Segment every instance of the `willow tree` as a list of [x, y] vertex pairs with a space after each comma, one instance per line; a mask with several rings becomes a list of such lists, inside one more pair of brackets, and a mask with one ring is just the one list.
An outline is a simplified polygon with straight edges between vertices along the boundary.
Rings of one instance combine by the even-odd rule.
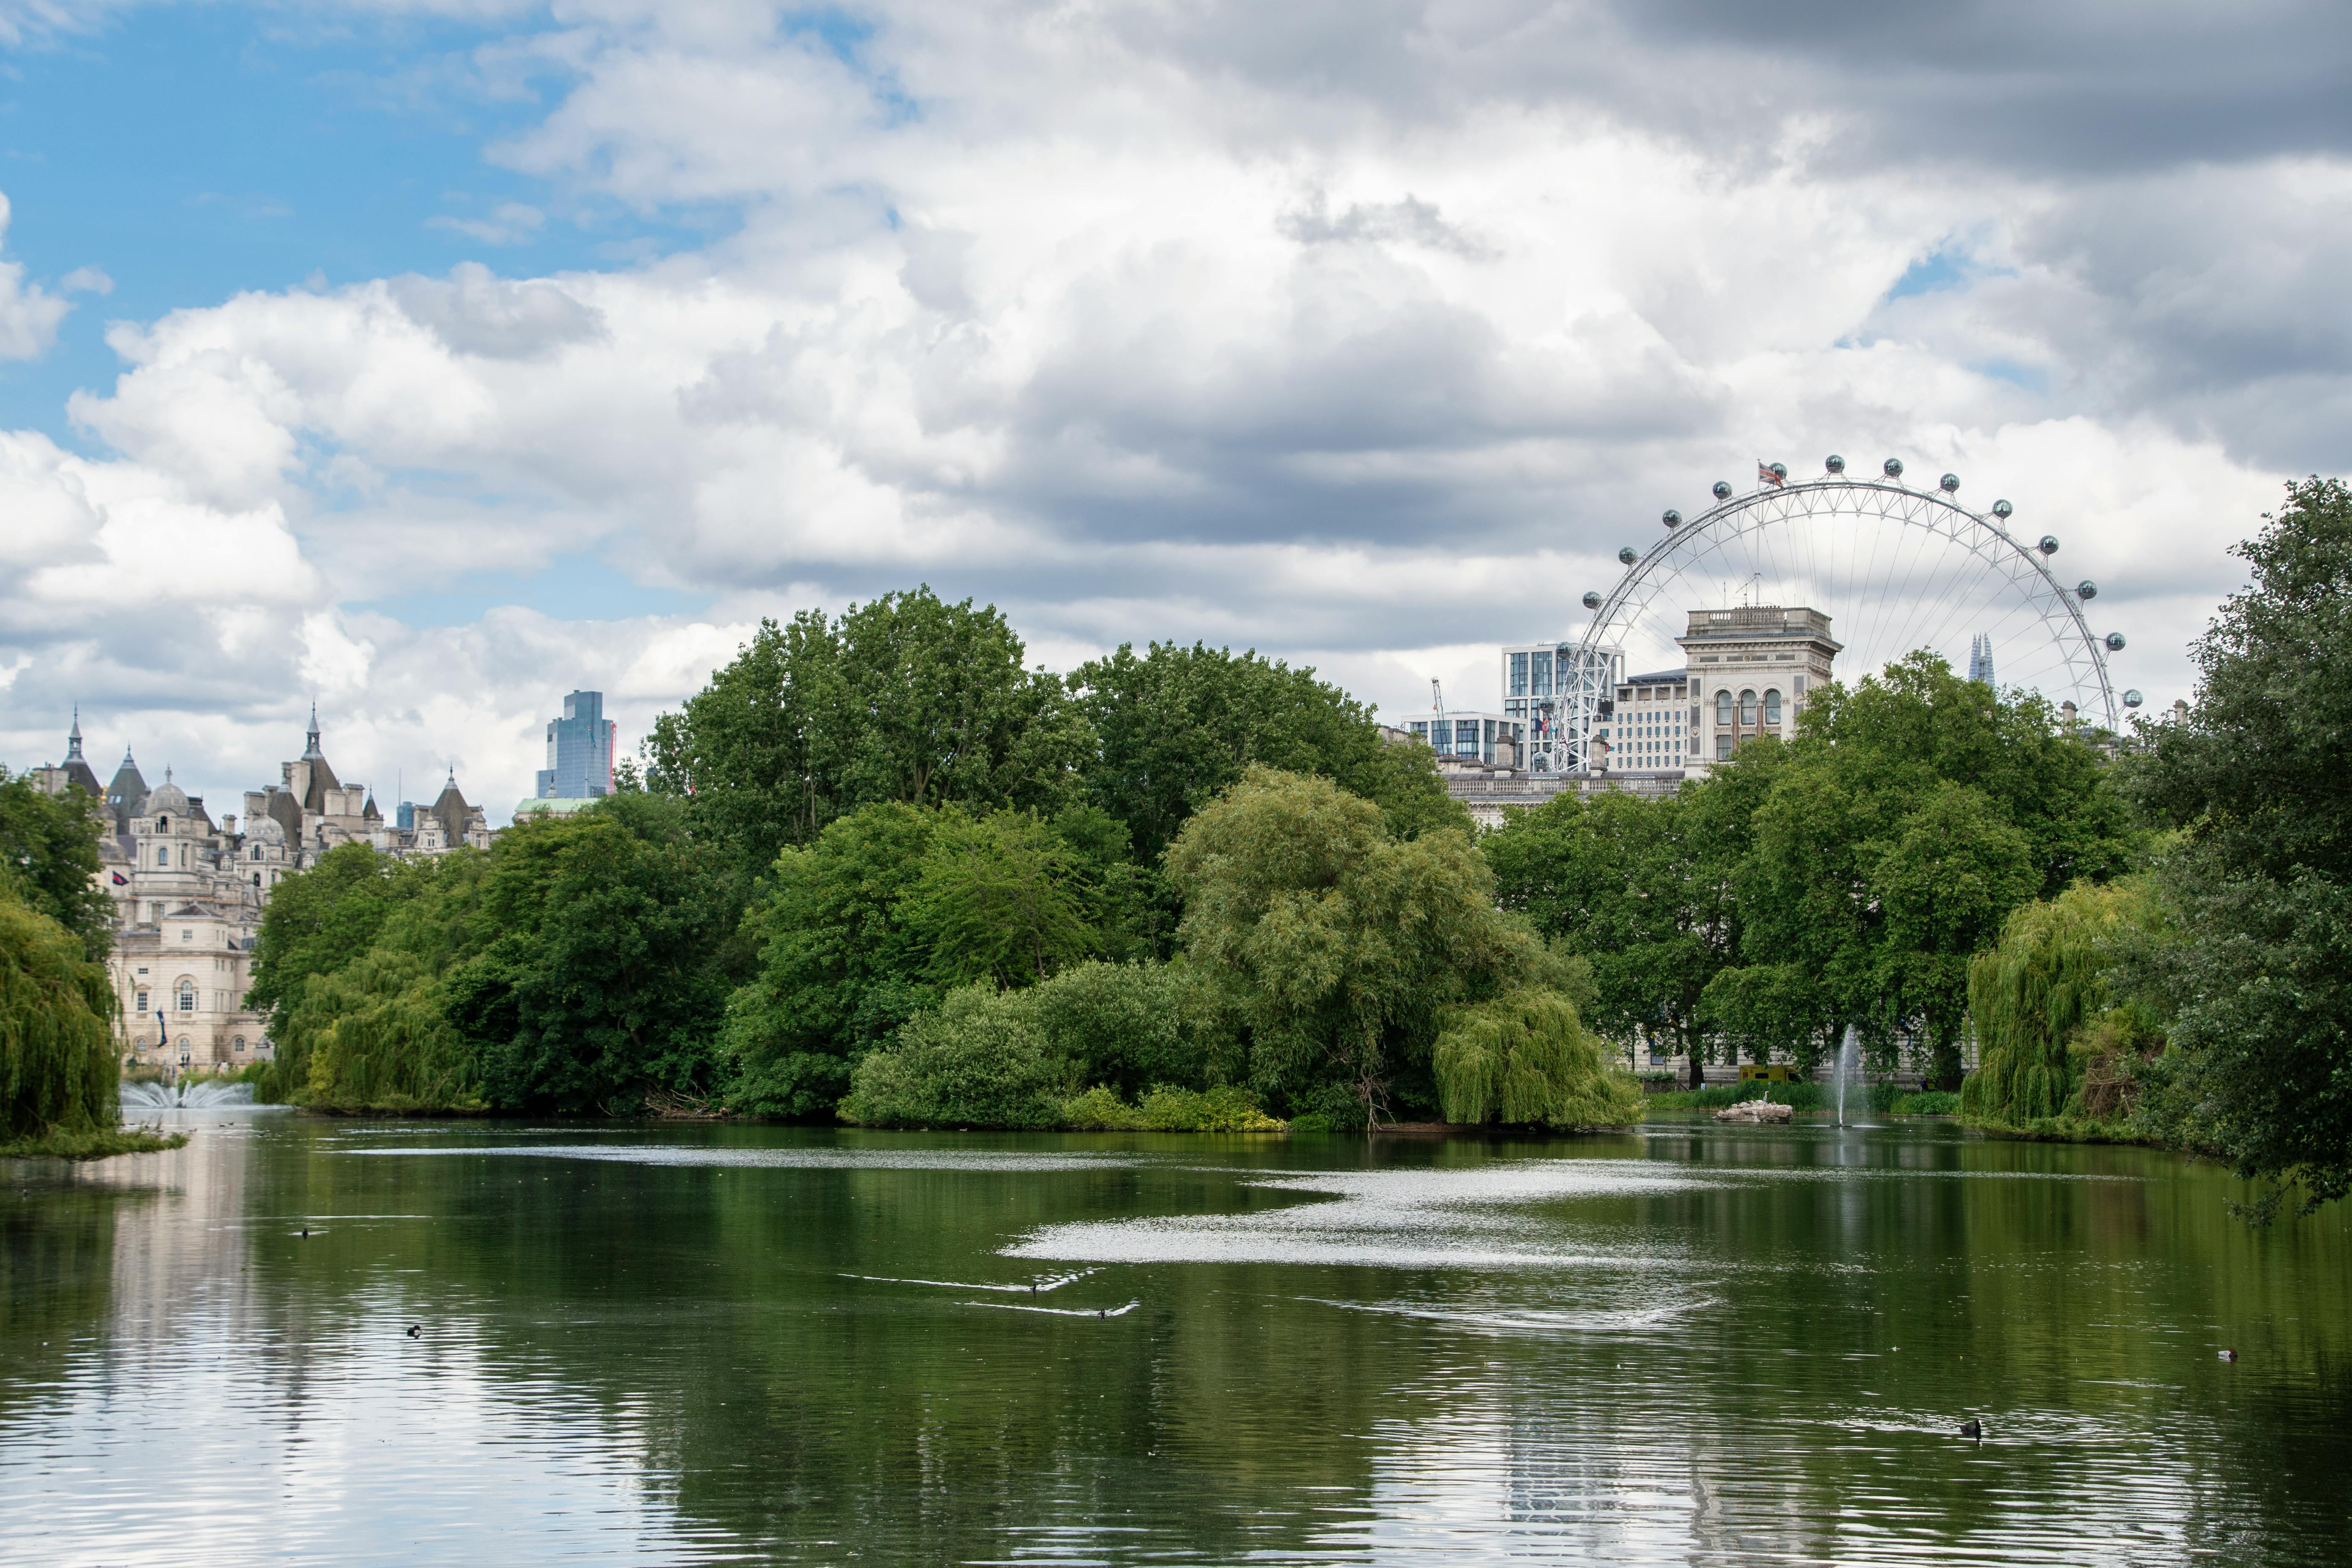
[[87, 960], [83, 942], [67, 928], [0, 892], [0, 1131], [8, 1141], [40, 1138], [50, 1134], [110, 1131], [119, 1125], [119, 1069], [110, 1025], [116, 1005], [104, 966]]
[[1554, 991], [1537, 989], [1511, 993], [1460, 1010], [1436, 1041], [1432, 1062], [1445, 1118], [1450, 1123], [1562, 1126], [1622, 1125], [1642, 1120], [1642, 1092], [1628, 1077], [1609, 1071], [1599, 1042], [1584, 1027], [1572, 1003]]
[[2055, 899], [2022, 906], [2008, 917], [1997, 944], [1973, 960], [1969, 973], [1969, 1013], [1979, 1044], [1980, 1066], [1962, 1086], [1962, 1113], [1971, 1121], [2020, 1124], [2061, 1115], [2081, 1085], [2083, 1047], [2093, 1026], [2117, 1006], [2114, 973], [2126, 946], [2154, 918], [2146, 888], [2128, 881], [2103, 887], [2079, 885]]

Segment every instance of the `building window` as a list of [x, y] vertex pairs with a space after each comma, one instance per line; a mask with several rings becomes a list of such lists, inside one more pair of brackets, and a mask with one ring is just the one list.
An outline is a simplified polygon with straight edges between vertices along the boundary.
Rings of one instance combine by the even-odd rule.
[[1742, 690], [1739, 699], [1739, 721], [1742, 727], [1754, 728], [1758, 721], [1757, 694], [1751, 689]]
[[169, 867], [169, 852], [168, 847], [159, 847], [157, 851], [157, 859], [156, 864], [160, 867]]
[[1798, 674], [1792, 677], [1792, 692], [1794, 696], [1801, 697], [1804, 694], [1806, 677], [1801, 674]]
[[155, 820], [156, 832], [161, 833], [168, 831], [169, 822], [168, 816], [159, 816]]
[[1781, 697], [1778, 689], [1768, 689], [1764, 694], [1764, 722], [1769, 726], [1779, 726], [1781, 722]]
[[257, 863], [263, 858], [263, 852], [261, 847], [257, 845], [251, 848], [250, 858]]
[[1528, 655], [1523, 652], [1514, 652], [1509, 657], [1509, 680], [1508, 694], [1514, 696], [1527, 695], [1528, 673]]
[[1549, 651], [1538, 650], [1531, 656], [1530, 682], [1530, 694], [1536, 696], [1548, 696], [1553, 693], [1553, 657]]
[[193, 980], [184, 980], [178, 984], [176, 999], [177, 1010], [183, 1013], [191, 1013], [196, 1009], [196, 988]]
[[150, 993], [142, 988], [136, 993], [136, 1004], [135, 1012], [142, 1016], [150, 1009]]
[[1733, 697], [1727, 690], [1718, 691], [1716, 702], [1716, 722], [1722, 726], [1728, 726], [1734, 722]]
[[1727, 733], [1718, 733], [1716, 738], [1716, 754], [1718, 761], [1728, 760], [1732, 753], [1732, 736]]
[[257, 889], [262, 886], [263, 880], [261, 873], [257, 871], [253, 873], [252, 879], [253, 886]]
[[233, 1043], [233, 1052], [240, 1054], [244, 1053], [247, 1049], [247, 1042], [244, 1037], [235, 1037]]
[[184, 942], [191, 942], [193, 938], [193, 929], [184, 928], [182, 933], [182, 939]]

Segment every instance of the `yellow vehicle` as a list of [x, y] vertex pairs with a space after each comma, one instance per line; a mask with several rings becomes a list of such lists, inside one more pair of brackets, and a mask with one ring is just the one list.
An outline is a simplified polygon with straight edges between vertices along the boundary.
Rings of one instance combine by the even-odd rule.
[[1798, 1075], [1793, 1068], [1781, 1064], [1742, 1064], [1739, 1068], [1739, 1081], [1790, 1082], [1796, 1080]]

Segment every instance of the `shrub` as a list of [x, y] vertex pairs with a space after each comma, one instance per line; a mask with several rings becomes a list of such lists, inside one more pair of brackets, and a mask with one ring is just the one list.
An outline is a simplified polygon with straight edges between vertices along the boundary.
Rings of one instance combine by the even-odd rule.
[[1896, 1097], [1889, 1108], [1893, 1114], [1916, 1116], [1946, 1116], [1958, 1114], [1960, 1105], [1960, 1096], [1955, 1091], [1923, 1091]]
[[1140, 1110], [1145, 1125], [1157, 1131], [1254, 1131], [1284, 1130], [1286, 1123], [1265, 1113], [1246, 1091], [1234, 1086], [1219, 1086], [1198, 1091], [1170, 1086], [1159, 1086], [1145, 1096]]
[[899, 1028], [894, 1045], [869, 1053], [857, 1063], [838, 1114], [845, 1121], [869, 1126], [944, 1126], [1034, 1129], [1061, 1127], [1072, 1086], [1069, 1064], [1048, 1051], [1025, 993], [1000, 993], [983, 984], [951, 991], [937, 1010], [918, 1015]]

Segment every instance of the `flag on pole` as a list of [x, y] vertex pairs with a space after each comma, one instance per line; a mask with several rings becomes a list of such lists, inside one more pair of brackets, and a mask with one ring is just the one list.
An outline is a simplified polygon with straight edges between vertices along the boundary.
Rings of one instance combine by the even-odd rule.
[[1758, 476], [1759, 483], [1779, 487], [1784, 484], [1785, 480], [1783, 473], [1775, 469], [1773, 466], [1759, 460], [1758, 464]]
[[114, 886], [128, 886], [128, 879], [119, 872], [110, 872]]

